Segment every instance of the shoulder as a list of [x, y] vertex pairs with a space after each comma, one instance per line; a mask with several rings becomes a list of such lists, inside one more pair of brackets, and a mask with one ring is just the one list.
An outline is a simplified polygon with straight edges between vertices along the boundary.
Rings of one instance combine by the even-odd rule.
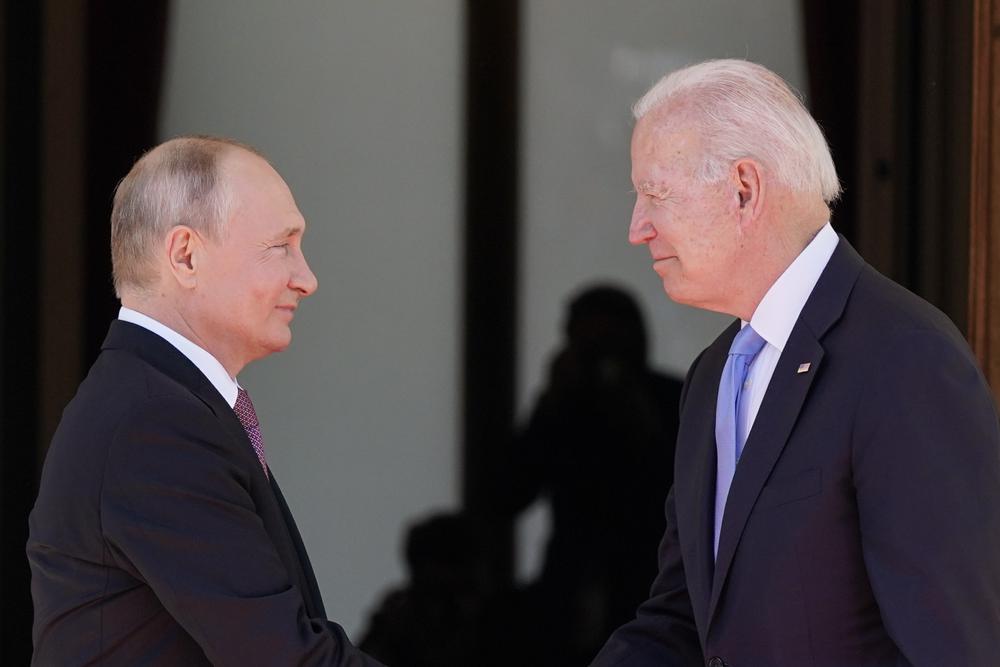
[[847, 302], [842, 317], [821, 341], [827, 350], [833, 353], [849, 351], [857, 356], [857, 362], [876, 363], [880, 360], [890, 360], [886, 372], [915, 365], [925, 369], [931, 369], [943, 362], [950, 364], [958, 364], [972, 372], [978, 366], [964, 337], [953, 322], [937, 308], [922, 298], [865, 265]]
[[886, 277], [866, 264], [860, 275], [847, 307], [851, 314], [869, 319], [873, 324], [882, 327], [888, 327], [887, 332], [891, 334], [907, 330], [934, 330], [960, 341], [964, 340], [954, 323], [936, 307], [904, 287]]
[[996, 441], [996, 412], [991, 391], [965, 338], [952, 321], [936, 307], [866, 265], [844, 311], [842, 319], [822, 341], [831, 362], [854, 369], [851, 375], [857, 379], [858, 432], [876, 432], [890, 423], [898, 433], [899, 423], [924, 423], [928, 420], [942, 419], [957, 429], [978, 431], [977, 439], [991, 443]]
[[161, 440], [155, 435], [183, 431], [208, 433], [219, 430], [218, 420], [212, 408], [197, 396], [194, 391], [138, 356], [122, 350], [106, 350], [101, 353], [65, 410], [52, 441], [47, 458], [46, 467], [82, 465], [98, 473], [93, 467], [98, 461], [104, 462], [112, 453], [114, 442], [130, 440], [143, 442], [142, 451], [147, 451]]
[[69, 430], [86, 433], [91, 438], [104, 441], [125, 422], [144, 418], [154, 422], [169, 418], [178, 418], [182, 415], [188, 418], [212, 414], [211, 409], [194, 394], [192, 390], [136, 356], [123, 351], [107, 350], [100, 355], [64, 412], [59, 431]]

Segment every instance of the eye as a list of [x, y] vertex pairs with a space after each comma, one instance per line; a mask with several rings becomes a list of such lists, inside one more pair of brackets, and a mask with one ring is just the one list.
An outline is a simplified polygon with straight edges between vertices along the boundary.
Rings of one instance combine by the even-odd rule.
[[676, 202], [680, 199], [676, 192], [672, 190], [665, 191], [659, 191], [650, 193], [649, 197], [655, 205], [663, 205]]
[[277, 244], [269, 246], [270, 249], [279, 249], [287, 253], [289, 249], [290, 244], [286, 242], [286, 243]]

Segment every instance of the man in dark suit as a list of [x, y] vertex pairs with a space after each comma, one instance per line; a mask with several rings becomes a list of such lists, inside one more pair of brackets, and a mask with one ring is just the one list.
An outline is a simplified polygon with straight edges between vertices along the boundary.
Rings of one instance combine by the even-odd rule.
[[829, 205], [840, 191], [832, 159], [818, 126], [784, 82], [767, 69], [741, 60], [703, 62], [668, 75], [636, 103], [631, 172], [637, 195], [630, 230], [630, 242], [648, 246], [666, 293], [675, 300], [740, 318], [692, 363], [683, 393], [674, 486], [666, 502], [667, 528], [659, 550], [660, 571], [635, 619], [617, 630], [593, 663], [602, 667], [706, 664], [712, 667], [967, 665], [997, 664], [1000, 641], [1000, 434], [992, 397], [963, 338], [943, 314], [870, 268], [829, 225]]
[[285, 348], [291, 340], [290, 324], [299, 301], [318, 287], [300, 248], [305, 223], [286, 184], [264, 158], [248, 147], [221, 138], [189, 137], [168, 141], [141, 157], [117, 188], [112, 216], [112, 251], [115, 287], [123, 305], [91, 370], [66, 409], [48, 452], [37, 501], [31, 515], [27, 551], [32, 572], [34, 665], [378, 665], [351, 645], [340, 627], [326, 619], [320, 593], [298, 531], [270, 469], [252, 403], [235, 378], [247, 363]]

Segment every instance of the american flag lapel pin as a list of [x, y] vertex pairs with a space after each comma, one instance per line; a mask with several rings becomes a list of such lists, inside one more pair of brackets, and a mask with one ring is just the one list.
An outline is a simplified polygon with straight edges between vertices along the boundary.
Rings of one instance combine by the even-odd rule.
[[797, 374], [802, 374], [806, 373], [810, 370], [811, 366], [811, 362], [806, 362], [800, 364], [797, 369]]

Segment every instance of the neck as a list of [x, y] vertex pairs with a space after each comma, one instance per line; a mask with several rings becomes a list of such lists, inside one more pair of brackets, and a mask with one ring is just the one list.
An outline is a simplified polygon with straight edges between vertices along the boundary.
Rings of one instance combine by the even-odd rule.
[[236, 361], [220, 346], [214, 345], [202, 334], [194, 319], [186, 309], [164, 295], [153, 297], [145, 297], [136, 294], [122, 293], [121, 302], [124, 307], [134, 310], [156, 320], [202, 348], [218, 360], [232, 378], [236, 378], [245, 365]]
[[815, 212], [811, 215], [792, 218], [793, 222], [774, 221], [769, 223], [765, 221], [760, 227], [764, 233], [758, 235], [758, 243], [748, 243], [745, 249], [746, 265], [755, 267], [748, 275], [737, 295], [737, 300], [730, 314], [739, 317], [745, 321], [750, 321], [763, 298], [774, 284], [809, 244], [826, 223], [828, 218], [828, 212], [824, 206], [823, 213]]

